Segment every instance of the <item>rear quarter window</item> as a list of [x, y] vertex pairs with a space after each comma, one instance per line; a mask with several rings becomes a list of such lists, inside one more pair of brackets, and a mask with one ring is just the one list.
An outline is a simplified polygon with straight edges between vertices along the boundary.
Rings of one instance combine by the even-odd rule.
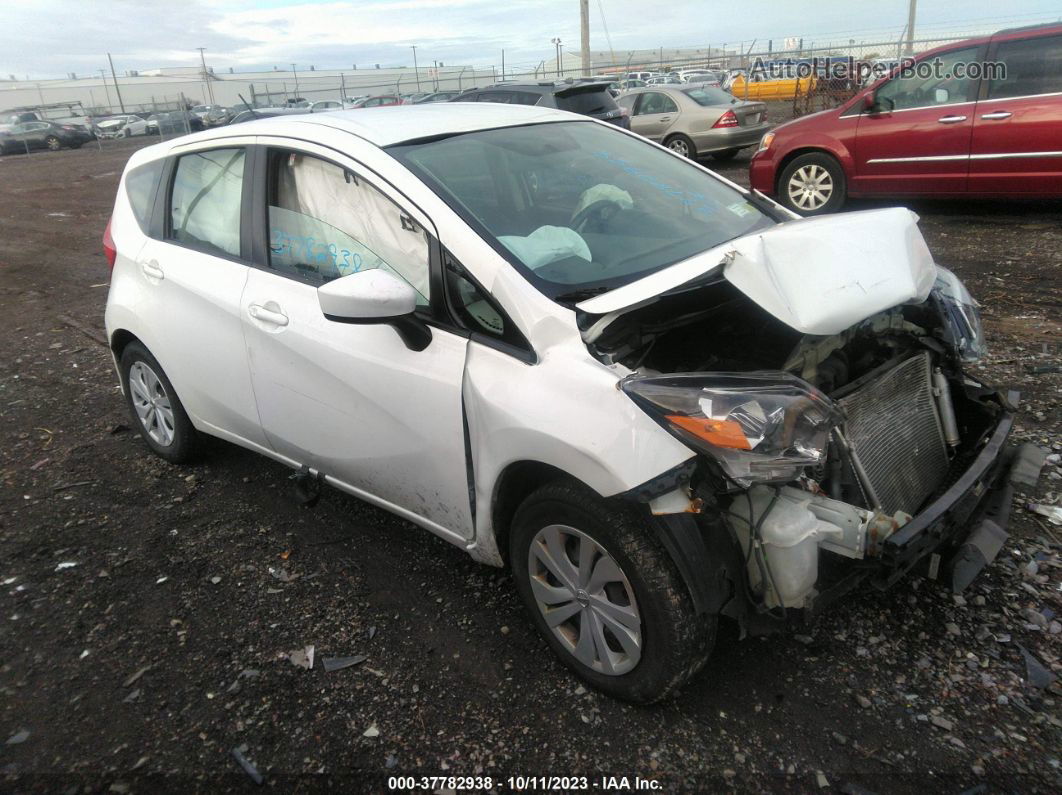
[[137, 167], [133, 169], [126, 175], [125, 184], [127, 195], [135, 217], [142, 231], [147, 234], [149, 230], [156, 192], [162, 172], [164, 160], [159, 159]]

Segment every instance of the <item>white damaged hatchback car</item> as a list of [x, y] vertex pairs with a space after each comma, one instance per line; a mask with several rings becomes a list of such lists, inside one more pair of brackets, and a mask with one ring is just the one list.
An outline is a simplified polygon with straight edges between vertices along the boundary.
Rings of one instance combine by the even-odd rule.
[[857, 586], [886, 588], [914, 568], [961, 590], [995, 556], [1006, 536], [1013, 395], [1002, 394], [962, 371], [983, 347], [976, 305], [955, 275], [935, 265], [909, 210], [889, 209], [804, 220], [637, 135], [585, 117], [532, 107], [452, 103], [282, 117], [192, 135], [139, 150], [128, 161], [104, 243], [113, 268], [105, 322], [123, 390], [147, 446], [172, 463], [191, 460], [203, 435], [225, 439], [298, 469], [307, 489], [323, 482], [387, 509], [467, 550], [477, 561], [511, 568], [517, 589], [545, 640], [568, 666], [602, 691], [641, 703], [664, 697], [693, 675], [711, 652], [720, 616], [753, 634], [791, 629]]

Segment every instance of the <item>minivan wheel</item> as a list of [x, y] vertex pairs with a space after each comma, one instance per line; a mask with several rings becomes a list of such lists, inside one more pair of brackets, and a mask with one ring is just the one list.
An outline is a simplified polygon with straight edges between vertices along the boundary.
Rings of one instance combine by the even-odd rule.
[[121, 355], [120, 368], [125, 395], [141, 437], [156, 454], [173, 463], [185, 463], [193, 459], [198, 447], [199, 437], [165, 373], [155, 358], [139, 342], [130, 342]]
[[810, 153], [796, 158], [786, 166], [780, 178], [778, 192], [781, 202], [791, 210], [806, 216], [823, 214], [839, 210], [844, 203], [846, 194], [846, 182], [844, 172], [839, 162], [829, 155], [821, 153]]
[[48, 136], [45, 141], [47, 148], [52, 151], [57, 151], [61, 149], [61, 142], [58, 137], [52, 136]]
[[679, 133], [668, 138], [665, 142], [665, 146], [672, 151], [685, 157], [693, 159], [697, 157], [697, 151], [694, 142], [686, 135]]
[[649, 703], [669, 696], [704, 665], [714, 642], [716, 617], [696, 613], [688, 591], [673, 562], [636, 508], [610, 503], [582, 485], [560, 481], [541, 487], [522, 503], [514, 517], [510, 539], [510, 559], [518, 591], [539, 631], [562, 662], [594, 687], [614, 697], [638, 703]]

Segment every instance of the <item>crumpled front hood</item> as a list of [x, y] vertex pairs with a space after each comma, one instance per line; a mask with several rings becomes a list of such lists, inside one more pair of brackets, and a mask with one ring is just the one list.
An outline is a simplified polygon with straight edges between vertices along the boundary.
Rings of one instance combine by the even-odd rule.
[[579, 303], [576, 308], [592, 314], [620, 313], [718, 268], [734, 286], [781, 321], [804, 334], [835, 335], [866, 318], [904, 302], [925, 300], [936, 279], [936, 266], [917, 225], [917, 215], [902, 207], [816, 217], [786, 222], [756, 234], [741, 237], [623, 287]]

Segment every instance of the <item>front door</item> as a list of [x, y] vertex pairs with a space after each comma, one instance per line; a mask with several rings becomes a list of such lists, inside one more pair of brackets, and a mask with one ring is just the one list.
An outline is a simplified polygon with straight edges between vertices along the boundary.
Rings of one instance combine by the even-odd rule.
[[259, 235], [268, 240], [261, 266], [252, 270], [242, 299], [248, 356], [261, 421], [273, 449], [281, 455], [321, 472], [339, 486], [403, 514], [444, 535], [471, 539], [472, 527], [461, 393], [467, 341], [463, 336], [432, 327], [430, 344], [421, 352], [409, 349], [394, 328], [383, 324], [350, 324], [325, 319], [318, 300], [317, 286], [361, 270], [383, 268], [411, 284], [420, 295], [418, 312], [428, 314], [432, 299], [429, 274], [429, 251], [432, 244], [427, 219], [397, 205], [387, 184], [369, 181], [356, 164], [322, 147], [279, 140], [262, 150], [263, 177], [257, 181], [255, 212], [262, 221]]
[[639, 95], [632, 114], [631, 123], [631, 130], [651, 140], [660, 142], [669, 128], [674, 124], [679, 114], [679, 110], [676, 103], [664, 93], [658, 92], [646, 92]]
[[971, 151], [969, 191], [980, 193], [1048, 194], [1062, 195], [1062, 36], [1056, 35], [999, 41], [987, 60], [1003, 65], [1005, 73], [985, 82], [982, 92], [983, 99], [977, 103]]
[[858, 120], [854, 156], [855, 164], [850, 191], [862, 194], [901, 194], [922, 195], [962, 193], [966, 191], [969, 156], [978, 80], [956, 75], [979, 56], [980, 48], [973, 47], [942, 54], [925, 67], [928, 77], [897, 75], [875, 90], [875, 109], [863, 113]]

